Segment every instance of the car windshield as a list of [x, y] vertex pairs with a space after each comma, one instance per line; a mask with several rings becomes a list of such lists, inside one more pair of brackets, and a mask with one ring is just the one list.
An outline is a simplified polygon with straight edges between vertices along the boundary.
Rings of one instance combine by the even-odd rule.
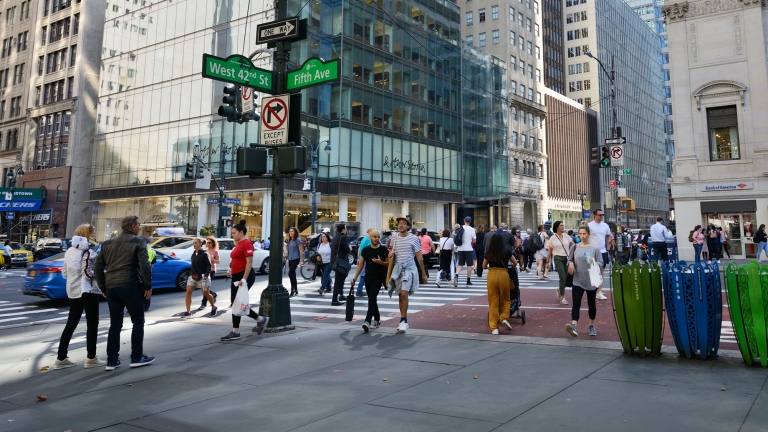
[[173, 249], [186, 249], [192, 247], [193, 247], [194, 240], [189, 240], [191, 241], [184, 242], [176, 245], [171, 248]]
[[10, 245], [13, 250], [24, 250], [24, 248], [21, 244], [17, 243], [11, 243]]

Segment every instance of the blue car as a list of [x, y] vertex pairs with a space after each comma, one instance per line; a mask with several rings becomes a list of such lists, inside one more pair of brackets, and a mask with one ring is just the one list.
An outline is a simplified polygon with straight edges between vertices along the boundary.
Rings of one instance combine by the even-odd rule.
[[[66, 289], [66, 281], [62, 275], [62, 268], [64, 260], [64, 252], [45, 259], [27, 264], [27, 273], [24, 279], [23, 294], [53, 299], [62, 298], [67, 298]], [[187, 281], [191, 274], [191, 261], [174, 258], [157, 250], [157, 259], [152, 272], [152, 289], [185, 289]]]

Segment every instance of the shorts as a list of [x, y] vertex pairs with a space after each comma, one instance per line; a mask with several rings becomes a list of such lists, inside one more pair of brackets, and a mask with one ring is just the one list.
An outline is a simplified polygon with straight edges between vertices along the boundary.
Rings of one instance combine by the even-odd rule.
[[209, 281], [203, 278], [197, 281], [195, 280], [190, 276], [187, 281], [186, 286], [192, 286], [196, 289], [200, 289], [206, 291], [210, 289], [210, 286]]
[[473, 250], [471, 251], [459, 251], [457, 252], [458, 258], [458, 265], [461, 266], [473, 266], [474, 264], [474, 260], [473, 256], [474, 252]]
[[546, 248], [543, 248], [541, 249], [535, 253], [535, 257], [538, 261], [539, 259], [546, 260], [548, 257], [548, 252]]
[[611, 262], [609, 255], [607, 252], [602, 252], [604, 253], [601, 253], [603, 261], [603, 263], [602, 268], [605, 269], [607, 265]]

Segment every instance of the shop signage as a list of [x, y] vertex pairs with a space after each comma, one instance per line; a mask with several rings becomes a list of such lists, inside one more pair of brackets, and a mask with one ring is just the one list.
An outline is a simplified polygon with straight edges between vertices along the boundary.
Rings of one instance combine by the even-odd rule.
[[[13, 199], [13, 211], [32, 211], [39, 210], [42, 200], [21, 200]], [[0, 201], [0, 212], [5, 212], [9, 210], [11, 206], [11, 201]]]
[[249, 59], [241, 55], [233, 55], [226, 58], [226, 59], [206, 54], [203, 54], [203, 68], [202, 77], [208, 78], [233, 84], [246, 86], [255, 88], [263, 92], [272, 93], [274, 84], [274, 72], [256, 68]]
[[582, 217], [585, 218], [590, 218], [590, 210], [583, 210], [583, 212]]
[[32, 225], [48, 225], [51, 223], [52, 215], [52, 209], [45, 209], [31, 214], [30, 223]]
[[[42, 189], [36, 188], [16, 188], [13, 194], [14, 200], [19, 198], [24, 199], [43, 199], [43, 193]], [[6, 200], [10, 200], [10, 188], [0, 188], [0, 193]]]
[[740, 183], [734, 183], [712, 184], [706, 184], [701, 186], [701, 191], [720, 191], [743, 190], [750, 190], [754, 187], [752, 182], [742, 182]]
[[591, 209], [591, 202], [588, 200], [584, 200], [583, 203], [583, 209], [587, 211], [590, 211]]
[[[23, 188], [15, 189], [12, 196], [9, 188], [0, 188], [0, 212], [6, 212], [10, 210], [17, 211], [38, 211], [42, 203], [43, 195], [43, 189]], [[11, 208], [11, 200], [13, 203], [13, 208]]]
[[426, 173], [426, 165], [422, 163], [415, 163], [411, 160], [403, 161], [398, 158], [394, 158], [390, 161], [389, 157], [385, 155], [384, 159], [383, 166], [392, 169], [402, 169], [412, 171], [417, 171], [422, 173]]
[[316, 56], [305, 61], [301, 68], [295, 71], [288, 72], [287, 77], [287, 90], [292, 91], [337, 80], [339, 77], [340, 63], [338, 59], [332, 60], [326, 62]]

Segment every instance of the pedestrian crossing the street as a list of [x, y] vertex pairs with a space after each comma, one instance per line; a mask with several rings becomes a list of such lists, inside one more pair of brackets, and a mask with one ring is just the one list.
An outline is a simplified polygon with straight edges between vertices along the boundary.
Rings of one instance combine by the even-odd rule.
[[[62, 312], [57, 308], [43, 308], [32, 305], [32, 306], [21, 303], [6, 301], [0, 301], [0, 329], [9, 326], [15, 326], [21, 324], [28, 324], [66, 320], [68, 311]], [[53, 318], [49, 315], [55, 315]]]

